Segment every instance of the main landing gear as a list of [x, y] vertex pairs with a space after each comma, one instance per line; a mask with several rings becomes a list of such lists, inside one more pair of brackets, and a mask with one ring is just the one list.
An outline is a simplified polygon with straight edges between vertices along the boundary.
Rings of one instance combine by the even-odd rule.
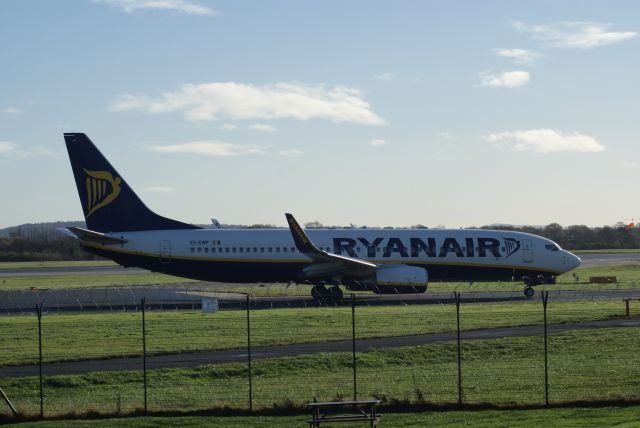
[[328, 286], [324, 283], [320, 283], [313, 286], [311, 293], [312, 297], [320, 304], [339, 304], [343, 297], [343, 293], [341, 289], [336, 285], [332, 286]]

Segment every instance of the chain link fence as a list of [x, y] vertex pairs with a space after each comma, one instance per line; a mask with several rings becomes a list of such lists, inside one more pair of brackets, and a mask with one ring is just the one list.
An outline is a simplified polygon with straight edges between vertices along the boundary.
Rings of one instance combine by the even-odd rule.
[[[555, 292], [544, 295], [548, 302], [518, 299], [505, 303], [477, 303], [456, 292], [442, 296], [440, 304], [419, 305], [404, 298], [393, 305], [378, 306], [361, 296], [352, 296], [341, 305], [266, 309], [261, 300], [249, 297], [214, 312], [202, 312], [202, 301], [185, 292], [173, 301], [163, 294], [132, 294], [124, 307], [113, 304], [111, 310], [67, 313], [54, 305], [35, 303], [30, 313], [17, 311], [0, 318], [0, 389], [19, 414], [37, 416], [95, 412], [116, 414], [137, 411], [191, 411], [227, 408], [251, 410], [303, 406], [308, 402], [376, 398], [387, 404], [411, 404], [459, 407], [485, 405], [512, 406], [640, 400], [640, 342], [638, 338], [640, 303], [632, 301], [628, 318], [621, 297], [606, 299]], [[11, 415], [9, 404], [0, 406], [0, 414]]]

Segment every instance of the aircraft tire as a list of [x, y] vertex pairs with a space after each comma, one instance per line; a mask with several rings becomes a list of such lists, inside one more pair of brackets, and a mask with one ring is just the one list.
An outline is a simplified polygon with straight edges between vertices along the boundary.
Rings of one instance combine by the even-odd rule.
[[316, 285], [312, 287], [311, 294], [314, 299], [315, 300], [319, 303], [321, 303], [326, 300], [327, 294], [328, 296], [328, 290], [323, 286], [325, 285]]
[[531, 287], [525, 287], [524, 292], [525, 297], [527, 298], [531, 298], [534, 296], [535, 292], [535, 290]]
[[332, 301], [333, 303], [337, 304], [341, 301], [343, 297], [343, 293], [341, 289], [337, 286], [336, 286], [329, 288], [329, 297]]

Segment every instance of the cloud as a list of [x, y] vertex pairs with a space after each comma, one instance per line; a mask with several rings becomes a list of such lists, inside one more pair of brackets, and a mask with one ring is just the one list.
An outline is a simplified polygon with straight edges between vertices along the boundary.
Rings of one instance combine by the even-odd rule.
[[264, 147], [255, 145], [241, 145], [215, 140], [210, 141], [200, 141], [159, 146], [154, 146], [148, 149], [157, 153], [172, 154], [192, 154], [212, 156], [238, 156], [245, 155], [262, 154], [266, 153]]
[[384, 72], [379, 74], [374, 75], [374, 77], [377, 81], [378, 80], [386, 82], [390, 82], [395, 78], [394, 74], [388, 72]]
[[453, 135], [448, 132], [439, 132], [435, 134], [436, 137], [444, 139], [452, 139], [453, 137]]
[[509, 148], [515, 151], [531, 151], [541, 153], [572, 152], [600, 152], [606, 148], [593, 137], [575, 132], [564, 135], [560, 130], [544, 129], [531, 129], [512, 132], [504, 132], [491, 134], [483, 136], [481, 138], [499, 148]]
[[16, 143], [9, 141], [0, 141], [0, 155], [5, 155], [10, 154], [16, 150], [17, 150], [18, 146]]
[[372, 111], [370, 105], [362, 99], [359, 91], [343, 86], [336, 86], [329, 88], [324, 85], [308, 85], [297, 83], [278, 83], [261, 86], [231, 82], [216, 82], [201, 84], [185, 84], [178, 92], [166, 92], [155, 98], [139, 95], [126, 94], [117, 96], [116, 101], [111, 104], [110, 109], [114, 111], [124, 111], [135, 110], [153, 114], [181, 111], [187, 120], [194, 121], [213, 121], [221, 118], [240, 119], [261, 119], [265, 120], [289, 118], [300, 120], [306, 120], [316, 118], [328, 119], [334, 122], [347, 122], [371, 125], [385, 125], [385, 120]]
[[266, 124], [254, 124], [250, 126], [250, 129], [253, 130], [265, 132], [274, 132], [278, 129], [273, 126]]
[[238, 126], [234, 124], [225, 124], [221, 126], [221, 129], [229, 131], [233, 131], [238, 129]]
[[202, 6], [186, 0], [93, 0], [94, 3], [104, 3], [120, 9], [127, 13], [132, 13], [141, 10], [163, 10], [176, 11], [182, 13], [196, 15], [217, 15], [217, 12], [205, 6]]
[[578, 48], [587, 49], [621, 42], [637, 36], [637, 32], [618, 32], [606, 31], [613, 25], [609, 23], [568, 21], [544, 25], [528, 25], [521, 22], [514, 22], [513, 26], [518, 30], [531, 34], [534, 39], [539, 40], [549, 47], [556, 48]]
[[9, 106], [1, 110], [0, 111], [0, 112], [4, 114], [8, 114], [12, 115], [21, 114], [25, 112], [21, 109], [13, 106]]
[[167, 186], [151, 186], [141, 189], [141, 192], [146, 193], [170, 193], [175, 191], [175, 188]]
[[298, 157], [302, 155], [304, 153], [303, 152], [297, 149], [293, 149], [289, 150], [285, 150], [280, 152], [281, 155], [288, 157]]
[[533, 64], [537, 59], [541, 57], [541, 54], [535, 51], [524, 49], [507, 49], [499, 48], [494, 50], [497, 56], [509, 59], [512, 63], [527, 65]]
[[39, 156], [54, 156], [57, 154], [45, 147], [39, 146], [24, 149], [14, 142], [10, 141], [0, 141], [0, 156], [5, 156], [20, 159]]
[[389, 142], [382, 139], [374, 139], [370, 141], [370, 145], [375, 146], [381, 146], [389, 144]]
[[626, 168], [638, 168], [640, 167], [640, 163], [632, 161], [620, 161], [619, 164], [620, 165]]
[[526, 85], [530, 80], [530, 74], [526, 71], [512, 71], [508, 72], [505, 72], [499, 75], [494, 74], [490, 72], [485, 72], [480, 74], [481, 82], [481, 86], [485, 86], [495, 88], [514, 88]]

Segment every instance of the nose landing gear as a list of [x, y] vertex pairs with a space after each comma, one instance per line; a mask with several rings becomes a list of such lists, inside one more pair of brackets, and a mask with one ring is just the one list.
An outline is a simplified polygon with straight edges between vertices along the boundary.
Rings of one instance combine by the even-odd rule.
[[535, 286], [547, 283], [555, 283], [555, 277], [551, 277], [550, 279], [545, 278], [543, 275], [539, 275], [534, 278], [527, 276], [523, 276], [522, 279], [525, 285], [524, 292], [524, 296], [527, 298], [532, 298], [536, 291], [532, 288]]

